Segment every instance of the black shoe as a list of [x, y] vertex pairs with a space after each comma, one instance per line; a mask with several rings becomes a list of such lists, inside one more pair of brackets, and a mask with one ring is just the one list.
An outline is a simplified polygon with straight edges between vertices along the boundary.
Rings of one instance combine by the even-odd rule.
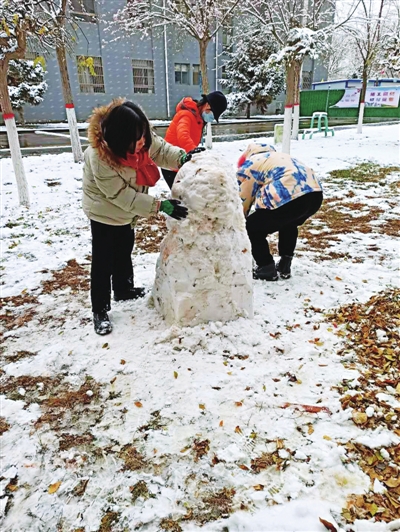
[[112, 332], [112, 325], [106, 311], [103, 311], [99, 313], [93, 313], [94, 328], [96, 333], [100, 335], [106, 335]]
[[280, 260], [277, 265], [277, 269], [282, 279], [289, 279], [291, 276], [291, 268], [292, 256], [288, 256], [282, 255], [284, 256], [281, 256]]
[[256, 279], [264, 280], [269, 281], [274, 281], [278, 280], [278, 274], [276, 268], [275, 263], [272, 263], [265, 266], [258, 267], [254, 270], [253, 271], [253, 278]]
[[114, 301], [122, 301], [138, 299], [144, 297], [146, 294], [146, 289], [142, 287], [135, 287], [123, 292], [114, 292]]

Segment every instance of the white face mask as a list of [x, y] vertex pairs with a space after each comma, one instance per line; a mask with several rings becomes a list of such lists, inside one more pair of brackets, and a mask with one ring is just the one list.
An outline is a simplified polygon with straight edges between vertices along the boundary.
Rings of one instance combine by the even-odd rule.
[[206, 122], [213, 122], [215, 120], [214, 115], [212, 111], [207, 111], [209, 112], [204, 112], [202, 113], [202, 117], [205, 123]]

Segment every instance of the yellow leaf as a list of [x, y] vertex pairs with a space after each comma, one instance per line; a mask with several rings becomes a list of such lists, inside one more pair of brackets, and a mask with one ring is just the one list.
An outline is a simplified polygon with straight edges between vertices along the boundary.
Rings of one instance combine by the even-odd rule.
[[226, 373], [229, 375], [232, 375], [232, 372], [231, 371]]
[[314, 429], [312, 425], [310, 425], [312, 424], [308, 425], [308, 434], [311, 435], [314, 431]]
[[257, 438], [257, 433], [256, 433], [253, 431], [252, 431], [249, 437], [249, 438], [254, 440], [255, 439]]
[[11, 34], [9, 28], [5, 19], [4, 17], [2, 20], [2, 25], [8, 37], [10, 37]]
[[224, 425], [224, 421], [222, 419], [219, 424], [220, 428], [221, 427]]
[[175, 370], [174, 372], [174, 378], [177, 379], [178, 378], [178, 374]]
[[13, 21], [14, 25], [17, 25], [19, 21], [19, 16], [18, 14], [14, 14], [13, 17]]
[[189, 444], [187, 447], [186, 445], [183, 449], [182, 448], [180, 452], [183, 453], [187, 451], [187, 450], [191, 448], [191, 447]]
[[324, 434], [323, 439], [330, 441], [332, 441], [332, 438], [330, 436], [326, 435], [325, 436]]
[[385, 480], [383, 481], [387, 486], [392, 488], [396, 488], [400, 486], [400, 478], [397, 479], [393, 477], [389, 478], [391, 479]]
[[44, 35], [42, 34], [46, 33], [47, 30], [45, 26], [42, 26], [38, 32], [39, 35]]
[[204, 409], [206, 408], [204, 404], [199, 404], [199, 408], [202, 410], [206, 410]]
[[396, 394], [400, 395], [400, 381], [397, 385], [395, 391], [396, 389]]
[[360, 425], [364, 424], [368, 421], [368, 417], [366, 413], [353, 410], [352, 415], [353, 422]]
[[226, 361], [223, 361], [223, 363], [226, 367], [228, 365], [228, 361], [224, 360]]
[[6, 486], [6, 490], [8, 491], [12, 491], [12, 492], [17, 490], [18, 489], [18, 485], [14, 484], [9, 484]]
[[263, 387], [263, 391], [266, 391], [266, 387], [264, 383]]
[[315, 345], [320, 346], [324, 345], [324, 342], [322, 341], [317, 341], [316, 340]]
[[139, 401], [137, 401], [134, 403], [136, 407], [141, 408], [143, 406], [141, 402]]
[[235, 431], [235, 433], [242, 434], [242, 432], [239, 426], [236, 426]]
[[260, 484], [253, 486], [254, 490], [259, 491], [263, 491], [264, 489], [264, 485]]
[[62, 482], [60, 481], [49, 486], [48, 491], [49, 495], [50, 494], [56, 493], [59, 488]]

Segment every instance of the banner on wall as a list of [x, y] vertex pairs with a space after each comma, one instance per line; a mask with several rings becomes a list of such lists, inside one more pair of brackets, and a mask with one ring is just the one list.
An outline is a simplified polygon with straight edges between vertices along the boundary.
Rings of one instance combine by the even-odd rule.
[[[400, 87], [392, 88], [381, 88], [378, 87], [374, 88], [369, 88], [366, 90], [365, 101], [365, 107], [381, 107], [398, 108], [400, 97]], [[350, 89], [345, 89], [345, 93], [339, 101], [331, 107], [340, 108], [351, 108], [358, 107], [359, 103], [361, 89], [355, 88]]]

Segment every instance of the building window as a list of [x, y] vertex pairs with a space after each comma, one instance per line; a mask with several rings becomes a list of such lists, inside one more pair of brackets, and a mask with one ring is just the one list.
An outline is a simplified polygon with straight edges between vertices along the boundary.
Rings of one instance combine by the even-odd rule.
[[312, 87], [312, 71], [304, 71], [303, 69], [302, 74], [302, 89], [305, 90], [310, 90]]
[[222, 29], [222, 52], [225, 53], [231, 53], [233, 50], [233, 18], [229, 16], [226, 20], [224, 27]]
[[154, 85], [154, 65], [152, 60], [132, 60], [133, 76], [134, 89], [134, 93], [152, 94], [155, 92]]
[[187, 64], [175, 63], [175, 83], [178, 84], [185, 84], [189, 85], [189, 64]]
[[83, 93], [105, 93], [102, 59], [101, 57], [81, 56], [77, 56], [78, 75], [80, 90]]
[[71, 0], [71, 13], [75, 19], [87, 22], [96, 22], [95, 4], [95, 0]]
[[196, 64], [193, 64], [192, 67], [192, 84], [198, 86], [202, 85], [201, 84], [201, 76], [200, 65]]

